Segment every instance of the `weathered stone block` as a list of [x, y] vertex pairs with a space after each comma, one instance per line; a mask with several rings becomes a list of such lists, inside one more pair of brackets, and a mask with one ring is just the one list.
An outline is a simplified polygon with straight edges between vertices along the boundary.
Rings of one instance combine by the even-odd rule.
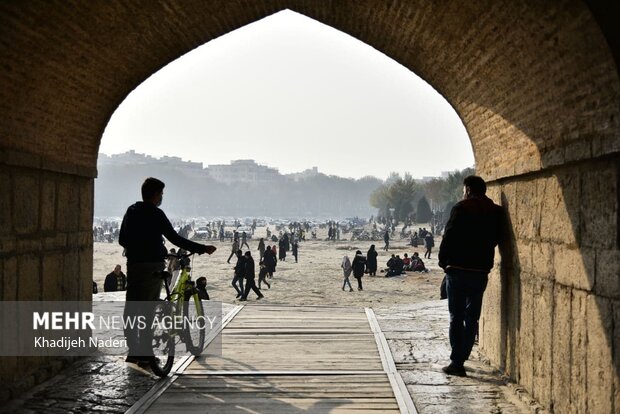
[[74, 232], [78, 230], [79, 214], [80, 203], [79, 196], [79, 190], [74, 181], [61, 181], [58, 185], [58, 191], [57, 193], [58, 199], [56, 215], [57, 225], [57, 230], [65, 232]]
[[612, 345], [613, 341], [612, 332], [613, 314], [610, 300], [592, 295], [587, 295], [587, 383], [587, 405], [588, 411], [594, 413], [613, 414], [613, 364]]
[[614, 323], [614, 336], [613, 340], [614, 354], [614, 367], [613, 371], [614, 379], [614, 402], [616, 409], [620, 407], [620, 300], [613, 301]]
[[596, 254], [596, 271], [595, 292], [599, 295], [613, 298], [620, 299], [620, 250], [615, 249], [613, 250], [599, 250]]
[[39, 181], [36, 177], [27, 175], [14, 176], [13, 199], [13, 205], [14, 229], [17, 234], [24, 234], [33, 233], [37, 231], [39, 227]]
[[506, 338], [503, 332], [502, 313], [502, 287], [499, 275], [495, 274], [489, 278], [483, 301], [483, 310], [484, 314], [483, 323], [481, 321], [480, 340], [480, 344], [485, 354], [494, 365], [503, 369], [504, 363], [502, 338]]
[[94, 182], [91, 180], [85, 180], [80, 186], [80, 199], [79, 222], [79, 230], [83, 231], [88, 230], [92, 231], [92, 226], [94, 211]]
[[65, 254], [64, 259], [64, 270], [62, 275], [63, 295], [64, 300], [79, 300], [78, 294], [80, 279], [80, 272], [78, 256], [78, 251]]
[[[91, 300], [92, 298], [93, 265], [93, 248], [92, 247], [81, 249], [79, 253], [79, 300]], [[102, 285], [99, 289], [103, 289]]]
[[17, 290], [18, 288], [17, 297], [19, 301], [36, 301], [41, 299], [40, 267], [40, 258], [33, 254], [19, 256], [18, 260], [17, 279], [18, 277]]
[[534, 295], [531, 282], [527, 281], [522, 281], [520, 294], [521, 300], [521, 308], [518, 339], [519, 338], [518, 352], [519, 368], [519, 383], [522, 385], [531, 393], [533, 392], [533, 353], [534, 341], [533, 343], [535, 325], [534, 320]]
[[7, 301], [13, 301], [17, 300], [17, 259], [14, 257], [8, 257], [3, 260], [3, 266], [2, 268], [3, 272], [2, 276], [3, 292], [2, 300]]
[[56, 221], [55, 222], [56, 212], [56, 182], [48, 177], [43, 180], [41, 192], [41, 231], [51, 231], [55, 229]]
[[42, 299], [48, 301], [63, 301], [63, 290], [62, 286], [63, 274], [63, 256], [60, 252], [54, 254], [50, 254], [43, 257], [42, 282]]
[[589, 323], [586, 310], [587, 298], [587, 293], [573, 288], [572, 292], [571, 315], [572, 320], [571, 339], [571, 372], [570, 387], [572, 412], [579, 413], [587, 413], [587, 367], [588, 363], [587, 337], [587, 327]]
[[581, 223], [581, 246], [611, 249], [616, 247], [618, 224], [618, 207], [617, 197], [612, 196], [618, 192], [617, 174], [614, 168], [610, 165], [605, 168], [594, 168], [583, 173], [582, 180]]
[[534, 243], [525, 242], [518, 239], [516, 243], [517, 257], [518, 263], [516, 263], [516, 268], [520, 269], [522, 273], [533, 274], [534, 267], [532, 261], [532, 246]]
[[[541, 240], [577, 246], [578, 238], [579, 208], [579, 178], [576, 174], [572, 175], [567, 174], [560, 176], [553, 176], [544, 180], [544, 192], [542, 195], [542, 206], [540, 230]], [[539, 179], [539, 185], [542, 185], [543, 179]]]
[[551, 280], [554, 280], [554, 273], [553, 248], [551, 244], [547, 243], [532, 243], [532, 261], [533, 273], [538, 277]]
[[551, 403], [552, 365], [552, 346], [553, 324], [553, 305], [554, 285], [552, 281], [546, 280], [539, 280], [534, 287], [534, 320], [535, 328], [533, 331], [534, 337], [533, 358], [533, 394], [536, 399], [546, 407], [550, 407]]
[[557, 244], [554, 248], [554, 265], [555, 279], [557, 282], [567, 286], [572, 286], [582, 290], [592, 290], [594, 283], [595, 259], [595, 253], [593, 250], [583, 249], [579, 250], [570, 248]]
[[516, 220], [513, 224], [516, 230], [517, 239], [532, 240], [536, 239], [539, 233], [540, 215], [540, 201], [537, 197], [537, 182], [541, 180], [533, 180], [529, 181], [520, 181], [516, 183]]
[[552, 399], [554, 411], [560, 413], [566, 413], [570, 412], [570, 393], [571, 363], [570, 357], [571, 349], [571, 288], [556, 284], [554, 291], [554, 310], [553, 314], [552, 369], [552, 382], [553, 386], [552, 391]]
[[2, 195], [0, 198], [0, 236], [12, 233], [13, 228], [12, 225], [12, 212], [11, 203], [12, 193], [11, 180], [9, 175], [4, 173], [0, 173], [0, 191]]

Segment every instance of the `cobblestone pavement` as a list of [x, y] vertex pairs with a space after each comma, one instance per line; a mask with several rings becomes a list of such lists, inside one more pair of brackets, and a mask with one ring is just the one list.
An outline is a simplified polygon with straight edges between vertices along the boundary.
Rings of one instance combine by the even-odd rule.
[[508, 381], [489, 365], [475, 347], [471, 357], [466, 366], [468, 376], [464, 378], [445, 375], [441, 368], [449, 363], [450, 349], [448, 335], [449, 316], [447, 308], [447, 301], [431, 301], [409, 305], [398, 305], [374, 309], [376, 316], [389, 345], [396, 365], [420, 414], [449, 413], [461, 414], [504, 413], [508, 414], [523, 413], [540, 413], [544, 412], [530, 397], [524, 389]]
[[[448, 377], [440, 369], [449, 362], [448, 322], [447, 301], [432, 301], [409, 305], [397, 305], [375, 309], [375, 313], [388, 342], [398, 369], [413, 399], [420, 414], [449, 413], [507, 413], [543, 413], [522, 388], [507, 381], [496, 371], [487, 364], [475, 347], [471, 360], [467, 362], [468, 378]], [[75, 362], [60, 374], [6, 405], [0, 408], [0, 412], [24, 414], [29, 413], [81, 413], [85, 412], [122, 413], [129, 408], [157, 382], [159, 378], [132, 365], [124, 363], [124, 357], [98, 356]], [[225, 305], [225, 313], [231, 309], [232, 305]]]

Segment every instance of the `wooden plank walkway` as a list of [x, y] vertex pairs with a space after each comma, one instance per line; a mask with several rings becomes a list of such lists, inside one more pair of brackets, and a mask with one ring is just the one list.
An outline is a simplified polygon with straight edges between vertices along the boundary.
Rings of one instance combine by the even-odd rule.
[[131, 412], [166, 413], [175, 412], [196, 413], [415, 413], [415, 408], [395, 368], [388, 347], [371, 310], [312, 306], [280, 306], [267, 304], [246, 306], [225, 322], [220, 344], [211, 343], [201, 357], [182, 361], [173, 377], [142, 401], [141, 409], [132, 409]]

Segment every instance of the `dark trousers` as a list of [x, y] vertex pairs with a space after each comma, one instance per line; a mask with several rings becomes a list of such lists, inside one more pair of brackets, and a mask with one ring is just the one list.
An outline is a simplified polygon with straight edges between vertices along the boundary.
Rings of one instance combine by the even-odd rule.
[[244, 283], [243, 285], [244, 278], [243, 276], [239, 276], [235, 275], [232, 281], [232, 285], [235, 289], [236, 290], [238, 295], [243, 295], [244, 291]]
[[431, 256], [432, 247], [427, 247], [424, 255], [424, 258], [429, 258], [430, 260]]
[[478, 322], [481, 312], [483, 294], [487, 286], [488, 276], [486, 273], [460, 270], [449, 270], [446, 276], [446, 284], [448, 300], [448, 306], [450, 314], [449, 337], [452, 350], [450, 358], [456, 365], [461, 365], [469, 358], [475, 339]]
[[[126, 338], [130, 356], [153, 356], [152, 343], [152, 332], [151, 328], [153, 317], [153, 309], [155, 302], [159, 300], [163, 279], [154, 273], [164, 271], [164, 263], [154, 262], [152, 263], [139, 263], [127, 265], [127, 282], [126, 301], [124, 311], [125, 326], [124, 333]], [[139, 329], [138, 320], [143, 320], [147, 328], [143, 329]]]
[[262, 268], [259, 272], [259, 277], [258, 288], [261, 289], [261, 282], [265, 283], [270, 289], [270, 284], [266, 281], [266, 277], [268, 273], [268, 272], [266, 268]]
[[263, 296], [259, 289], [257, 287], [255, 283], [255, 279], [253, 277], [251, 278], [247, 278], [245, 284], [245, 290], [242, 297], [243, 299], [247, 299], [248, 293], [249, 295], [250, 290], [252, 290], [256, 293], [258, 297], [262, 297]]
[[354, 276], [357, 280], [358, 285], [358, 289], [362, 290], [363, 289], [362, 282], [362, 276]]

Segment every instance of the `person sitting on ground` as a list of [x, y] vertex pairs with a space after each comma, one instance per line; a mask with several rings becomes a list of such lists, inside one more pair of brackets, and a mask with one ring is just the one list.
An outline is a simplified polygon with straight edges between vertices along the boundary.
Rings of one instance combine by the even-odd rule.
[[404, 254], [403, 263], [403, 270], [411, 270], [411, 259], [409, 258], [407, 253]]
[[385, 277], [391, 277], [401, 275], [403, 272], [403, 260], [398, 256], [400, 255], [396, 255], [396, 257], [392, 259], [391, 258], [392, 264], [392, 265], [390, 269], [387, 273]]
[[386, 265], [388, 269], [388, 271], [392, 270], [395, 263], [394, 263], [396, 255], [394, 254], [392, 254], [390, 259], [387, 261]]
[[426, 268], [424, 263], [420, 257], [418, 252], [414, 252], [411, 262], [411, 269], [412, 271], [421, 272], [428, 272], [428, 269]]
[[121, 267], [118, 263], [112, 272], [107, 275], [104, 282], [104, 292], [125, 291], [126, 289], [126, 275], [121, 271]]

